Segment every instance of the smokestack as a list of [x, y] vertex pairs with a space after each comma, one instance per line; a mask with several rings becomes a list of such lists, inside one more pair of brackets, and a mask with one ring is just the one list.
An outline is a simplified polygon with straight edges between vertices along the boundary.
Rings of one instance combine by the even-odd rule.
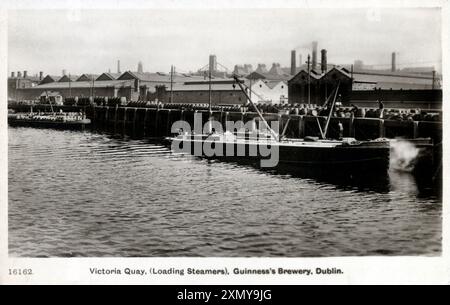
[[27, 78], [27, 72], [25, 69], [23, 72], [23, 77], [26, 78]]
[[11, 72], [11, 78], [15, 78], [15, 72]]
[[121, 73], [120, 68], [120, 60], [118, 60], [117, 63], [117, 73]]
[[62, 71], [62, 76], [65, 76], [66, 75], [66, 71], [64, 68]]
[[327, 71], [327, 51], [324, 49], [322, 49], [321, 52], [321, 72], [324, 73]]
[[216, 55], [210, 55], [209, 58], [209, 71], [210, 71], [212, 75], [214, 71], [217, 71], [217, 62]]
[[39, 74], [39, 80], [42, 80], [43, 78], [43, 71], [40, 71]]
[[395, 72], [396, 70], [396, 53], [394, 52], [392, 52], [392, 61], [391, 72]]
[[303, 55], [299, 54], [299, 66], [300, 68], [303, 64], [302, 60], [302, 56]]
[[289, 74], [294, 75], [296, 74], [296, 52], [297, 51], [293, 50], [291, 52], [291, 73]]
[[22, 77], [22, 73], [19, 71], [17, 71], [17, 77], [20, 78]]
[[312, 46], [312, 70], [315, 70], [317, 67], [317, 49], [318, 45], [317, 41], [313, 41]]

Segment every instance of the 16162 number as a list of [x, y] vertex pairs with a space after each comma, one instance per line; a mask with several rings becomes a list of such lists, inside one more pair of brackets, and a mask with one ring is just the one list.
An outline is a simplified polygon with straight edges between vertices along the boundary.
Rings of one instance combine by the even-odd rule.
[[14, 269], [9, 269], [9, 275], [32, 275], [33, 273], [32, 269], [26, 268], [21, 269], [17, 268], [12, 268]]

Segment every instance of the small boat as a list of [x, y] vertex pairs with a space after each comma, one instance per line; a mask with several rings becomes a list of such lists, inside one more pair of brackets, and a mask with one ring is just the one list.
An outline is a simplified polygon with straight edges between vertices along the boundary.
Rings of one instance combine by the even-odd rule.
[[86, 125], [91, 123], [90, 119], [86, 118], [83, 113], [66, 113], [62, 112], [58, 113], [35, 113], [34, 114], [32, 110], [30, 113], [22, 113], [8, 114], [8, 124], [13, 127], [18, 126], [26, 127], [43, 128], [68, 129], [84, 129]]
[[[383, 138], [366, 141], [358, 141], [353, 138], [330, 139], [326, 137], [328, 126], [339, 86], [335, 90], [333, 103], [324, 130], [318, 122], [322, 137], [306, 137], [302, 139], [290, 139], [283, 136], [284, 132], [280, 135], [271, 129], [244, 89], [241, 81], [235, 77], [237, 83], [258, 114], [260, 121], [264, 124], [261, 132], [257, 129], [218, 133], [213, 132], [201, 133], [190, 133], [181, 131], [179, 135], [167, 139], [172, 142], [172, 151], [179, 153], [189, 153], [199, 157], [214, 158], [228, 161], [261, 161], [261, 167], [274, 167], [285, 166], [295, 169], [309, 169], [326, 174], [343, 173], [361, 173], [369, 175], [375, 172], [387, 173], [389, 168], [390, 150], [389, 140]], [[267, 162], [276, 157], [276, 162]]]

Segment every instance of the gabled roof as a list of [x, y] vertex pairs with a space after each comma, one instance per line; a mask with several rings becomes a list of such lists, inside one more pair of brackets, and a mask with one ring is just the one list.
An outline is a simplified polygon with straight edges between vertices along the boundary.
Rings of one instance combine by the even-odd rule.
[[41, 84], [52, 83], [56, 81], [56, 78], [53, 77], [49, 75], [46, 76], [41, 80], [39, 84]]
[[[295, 81], [303, 82], [308, 80], [308, 73], [306, 70], [302, 70], [299, 72], [294, 76], [290, 79], [289, 78], [288, 83], [297, 82]], [[316, 72], [317, 71], [311, 70], [309, 74], [310, 76], [310, 80], [313, 81], [317, 80], [321, 78], [321, 75]]]
[[96, 80], [100, 81], [109, 80], [114, 80], [121, 76], [121, 74], [119, 73], [105, 73], [107, 72], [103, 73], [99, 76], [98, 76]]
[[61, 77], [58, 81], [59, 82], [67, 82], [71, 81], [72, 82], [77, 81], [75, 80], [79, 77], [76, 76], [72, 76], [71, 74], [70, 79], [68, 75], [65, 75]]
[[265, 81], [265, 84], [271, 89], [275, 88], [277, 86], [281, 83], [282, 84], [287, 85], [286, 82], [282, 81]]
[[98, 78], [98, 75], [94, 74], [83, 74], [78, 78], [77, 77], [76, 81], [91, 81]]
[[342, 67], [334, 67], [326, 73], [322, 75], [322, 78], [326, 80], [329, 80], [334, 81], [332, 80], [337, 78], [337, 76], [335, 75], [339, 74], [350, 80], [352, 79], [352, 77], [349, 71], [346, 69]]
[[142, 73], [129, 71], [125, 71], [118, 79], [120, 80], [124, 80], [137, 79], [142, 81], [155, 82], [170, 82], [170, 76], [169, 74], [159, 73], [150, 73], [146, 72]]

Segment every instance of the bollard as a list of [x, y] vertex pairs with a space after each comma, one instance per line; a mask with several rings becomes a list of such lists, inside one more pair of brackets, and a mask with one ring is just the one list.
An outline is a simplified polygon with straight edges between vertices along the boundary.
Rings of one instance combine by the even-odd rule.
[[379, 122], [379, 137], [382, 138], [385, 136], [384, 120], [382, 119], [380, 119]]
[[304, 115], [301, 115], [299, 119], [299, 138], [304, 138], [305, 136], [305, 122]]
[[353, 113], [350, 117], [349, 124], [349, 133], [348, 131], [349, 137], [354, 137], [354, 115]]
[[418, 137], [419, 133], [419, 123], [418, 121], [414, 121], [413, 124], [413, 137], [414, 139]]

